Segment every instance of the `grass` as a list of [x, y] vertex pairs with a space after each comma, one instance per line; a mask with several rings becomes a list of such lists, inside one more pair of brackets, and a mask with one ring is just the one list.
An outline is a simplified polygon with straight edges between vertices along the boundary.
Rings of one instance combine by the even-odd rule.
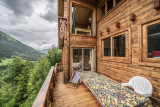
[[0, 62], [0, 66], [5, 66], [12, 62], [14, 60], [11, 58], [7, 58], [3, 60], [0, 60], [3, 62]]
[[[3, 60], [1, 59], [2, 62], [0, 62], [0, 66], [5, 66], [9, 64], [10, 63], [12, 63], [13, 59], [11, 58], [7, 58]], [[31, 61], [32, 63], [36, 63], [38, 61]], [[23, 61], [25, 61], [24, 59]]]

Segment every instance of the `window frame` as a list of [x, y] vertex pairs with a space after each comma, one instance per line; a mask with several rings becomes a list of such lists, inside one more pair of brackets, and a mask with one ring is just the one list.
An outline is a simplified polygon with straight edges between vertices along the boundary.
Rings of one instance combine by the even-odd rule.
[[[100, 17], [103, 18], [105, 16], [106, 12], [106, 4], [104, 2], [103, 4], [100, 8]], [[105, 9], [104, 12], [105, 10], [105, 12], [103, 16], [102, 16], [101, 12], [104, 5]]]
[[101, 40], [103, 41], [101, 42], [102, 46], [102, 56], [106, 58], [110, 58], [111, 57], [112, 53], [111, 53], [110, 52], [110, 56], [104, 56], [104, 40], [110, 38], [110, 48], [111, 52], [112, 52], [111, 47], [111, 40], [112, 42], [111, 37], [107, 37]]
[[160, 23], [160, 19], [157, 20], [153, 21], [152, 21], [142, 25], [142, 39], [141, 37], [142, 41], [141, 45], [142, 44], [141, 46], [142, 48], [141, 47], [142, 55], [142, 61], [145, 62], [160, 63], [160, 59], [156, 58], [148, 58], [148, 54], [147, 56], [148, 52], [148, 40], [147, 27], [155, 24]]
[[[130, 42], [129, 32], [130, 31], [126, 30], [124, 31], [123, 31], [113, 34], [106, 36], [101, 38], [101, 59], [106, 60], [118, 60], [125, 61], [123, 60], [128, 61], [130, 61], [128, 60], [132, 58], [129, 58], [130, 52], [130, 44], [129, 46]], [[118, 36], [122, 35], [125, 34], [125, 57], [118, 57], [113, 55], [113, 38]], [[110, 44], [111, 48], [111, 56], [104, 56], [104, 40], [108, 38], [111, 38], [111, 46]]]

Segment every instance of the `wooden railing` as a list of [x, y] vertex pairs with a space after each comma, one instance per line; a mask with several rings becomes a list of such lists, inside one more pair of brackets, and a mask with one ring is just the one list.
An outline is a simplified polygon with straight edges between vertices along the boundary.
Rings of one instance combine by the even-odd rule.
[[56, 63], [55, 68], [55, 78], [57, 81], [57, 73], [63, 70], [62, 65], [62, 63]]
[[32, 106], [33, 107], [49, 107], [50, 104], [51, 106], [52, 107], [53, 107], [53, 89], [55, 85], [55, 82], [57, 78], [56, 79], [58, 71], [63, 70], [61, 69], [60, 69], [62, 65], [61, 63], [57, 63], [54, 68], [54, 66], [52, 66], [49, 72], [47, 77], [46, 78], [46, 79], [43, 84]]

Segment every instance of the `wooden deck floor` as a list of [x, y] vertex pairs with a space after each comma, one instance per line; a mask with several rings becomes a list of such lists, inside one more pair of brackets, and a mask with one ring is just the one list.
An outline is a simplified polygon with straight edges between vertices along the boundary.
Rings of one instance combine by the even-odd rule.
[[[61, 73], [58, 73], [56, 85], [54, 89], [54, 100], [55, 100], [53, 104], [53, 107], [98, 107], [98, 102], [96, 98], [94, 96], [90, 91], [85, 91], [82, 85], [83, 84], [79, 84], [76, 90], [73, 89], [75, 88], [72, 88], [65, 84], [63, 84], [63, 72], [59, 72]], [[160, 103], [159, 102], [155, 102], [155, 100], [151, 99], [153, 107], [159, 107]]]
[[55, 85], [54, 94], [54, 98], [55, 102], [53, 104], [54, 107], [97, 107], [98, 103], [97, 99], [96, 99], [90, 91], [85, 91], [82, 85], [83, 84], [79, 84], [76, 90], [75, 90], [67, 85], [65, 84], [63, 84], [63, 73], [61, 72], [62, 73], [58, 73], [56, 87]]

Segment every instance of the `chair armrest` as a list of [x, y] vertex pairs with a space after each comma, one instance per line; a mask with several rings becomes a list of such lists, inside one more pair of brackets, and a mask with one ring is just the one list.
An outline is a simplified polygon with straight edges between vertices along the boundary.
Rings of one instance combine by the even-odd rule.
[[122, 86], [133, 86], [131, 84], [127, 83], [121, 83]]

